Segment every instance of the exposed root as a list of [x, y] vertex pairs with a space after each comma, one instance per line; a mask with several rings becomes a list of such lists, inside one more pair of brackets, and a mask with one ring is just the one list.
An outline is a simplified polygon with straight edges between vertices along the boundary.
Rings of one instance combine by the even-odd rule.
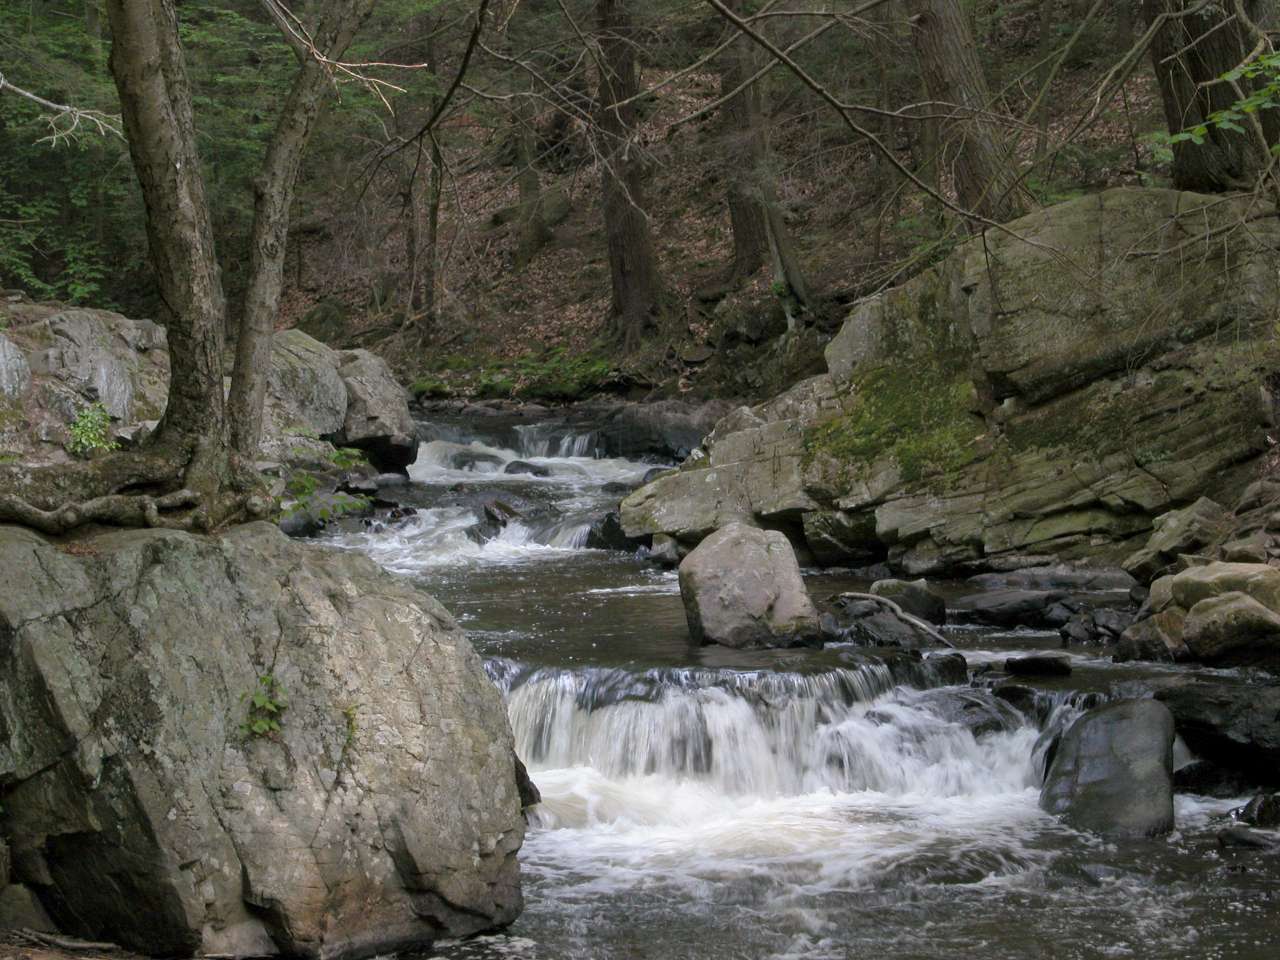
[[923, 620], [908, 613], [902, 609], [900, 605], [890, 599], [875, 594], [856, 592], [846, 592], [839, 595], [843, 598], [851, 598], [862, 600], [872, 601], [886, 608], [893, 614], [905, 622], [923, 631], [940, 644], [948, 648], [955, 649], [955, 645], [948, 640], [935, 628]]
[[156, 497], [121, 494], [113, 494], [85, 501], [69, 503], [52, 510], [43, 510], [12, 494], [0, 495], [0, 521], [18, 523], [51, 535], [61, 535], [89, 523], [129, 527], [161, 527], [187, 530], [200, 528], [201, 511], [194, 511], [182, 517], [163, 517], [161, 513], [200, 506], [200, 497], [194, 491], [184, 489]]

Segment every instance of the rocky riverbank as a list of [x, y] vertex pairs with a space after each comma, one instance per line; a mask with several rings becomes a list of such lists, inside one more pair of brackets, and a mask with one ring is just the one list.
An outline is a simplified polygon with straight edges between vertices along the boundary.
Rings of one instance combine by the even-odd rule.
[[623, 502], [623, 522], [630, 535], [654, 535], [682, 552], [732, 520], [783, 530], [803, 552], [825, 566], [882, 562], [909, 576], [999, 571], [1062, 560], [1118, 563], [1145, 543], [1158, 517], [1204, 496], [1232, 504], [1259, 471], [1269, 428], [1276, 422], [1274, 305], [1280, 297], [1273, 264], [1280, 223], [1251, 217], [1246, 203], [1168, 190], [1110, 190], [1041, 211], [962, 245], [943, 262], [904, 285], [858, 304], [826, 351], [827, 371], [758, 406], [737, 408], [719, 422], [702, 449], [675, 474], [658, 479]]

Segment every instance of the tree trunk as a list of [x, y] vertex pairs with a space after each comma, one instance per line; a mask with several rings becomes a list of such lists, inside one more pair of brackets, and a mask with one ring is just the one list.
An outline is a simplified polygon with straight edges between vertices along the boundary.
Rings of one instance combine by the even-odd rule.
[[435, 321], [437, 315], [438, 261], [438, 248], [440, 209], [443, 191], [443, 155], [438, 141], [433, 132], [431, 136], [431, 165], [428, 183], [425, 232], [420, 253], [421, 273], [420, 277], [421, 301], [421, 315], [429, 322]]
[[958, 201], [962, 207], [994, 221], [1010, 221], [1025, 212], [1024, 196], [1006, 143], [998, 126], [985, 117], [993, 106], [973, 37], [972, 28], [959, 0], [906, 0], [919, 61], [929, 98], [949, 106], [932, 106], [930, 111], [949, 110], [954, 114], [942, 123], [943, 153], [952, 174]]
[[662, 295], [660, 276], [643, 195], [645, 172], [640, 148], [636, 140], [636, 111], [633, 103], [623, 103], [640, 92], [635, 52], [637, 39], [625, 0], [596, 0], [600, 59], [598, 129], [598, 152], [602, 175], [603, 207], [612, 285], [612, 312], [614, 331], [628, 348], [634, 347], [661, 311]]
[[[1259, 82], [1242, 78], [1236, 85], [1212, 82], [1241, 63], [1256, 42], [1238, 20], [1223, 24], [1229, 4], [1210, 4], [1196, 14], [1165, 22], [1151, 44], [1151, 56], [1171, 134], [1200, 126], [1214, 112], [1231, 106], [1236, 100], [1254, 90]], [[1262, 110], [1253, 115], [1262, 127], [1263, 135], [1260, 139], [1247, 118], [1244, 133], [1209, 127], [1202, 144], [1185, 141], [1174, 143], [1173, 181], [1178, 189], [1206, 192], [1253, 188], [1268, 162], [1267, 148], [1280, 140], [1280, 121], [1274, 110]], [[1142, 15], [1149, 26], [1161, 13], [1176, 13], [1191, 5], [1191, 0], [1142, 0]], [[1256, 0], [1246, 0], [1245, 10], [1256, 22], [1267, 5]]]
[[516, 257], [516, 268], [522, 270], [529, 264], [539, 249], [552, 238], [551, 231], [544, 218], [540, 179], [536, 165], [537, 155], [534, 122], [533, 101], [528, 97], [519, 97], [516, 103], [513, 120], [520, 214], [519, 235]]
[[123, 123], [146, 208], [146, 225], [168, 338], [171, 372], [167, 407], [157, 434], [157, 442], [195, 453], [198, 446], [214, 457], [226, 447], [222, 362], [225, 308], [192, 118], [190, 89], [180, 45], [174, 0], [108, 0], [107, 9], [113, 40], [109, 63], [119, 93]]
[[[792, 328], [796, 309], [809, 306], [810, 297], [794, 245], [777, 199], [776, 188], [769, 166], [769, 150], [765, 127], [761, 88], [752, 84], [724, 104], [723, 113], [729, 159], [728, 203], [734, 240], [733, 278], [737, 280], [755, 273], [768, 257], [774, 282]], [[720, 81], [722, 95], [742, 84], [757, 68], [754, 46], [740, 36], [723, 54]], [[746, 16], [747, 0], [728, 0], [726, 6], [737, 15]]]
[[[300, 67], [278, 121], [260, 174], [255, 183], [255, 212], [252, 230], [250, 272], [229, 400], [232, 449], [249, 461], [257, 456], [261, 437], [267, 374], [270, 366], [273, 335], [283, 284], [283, 273], [291, 205], [302, 158], [331, 81], [328, 70], [306, 48], [298, 48]], [[340, 57], [373, 7], [374, 0], [331, 0], [323, 8], [312, 36], [318, 49], [331, 58]]]

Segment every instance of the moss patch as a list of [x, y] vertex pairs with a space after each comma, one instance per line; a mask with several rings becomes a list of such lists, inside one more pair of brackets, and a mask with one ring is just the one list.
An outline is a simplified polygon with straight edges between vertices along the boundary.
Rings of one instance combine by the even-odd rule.
[[957, 470], [978, 458], [983, 427], [970, 411], [974, 405], [973, 385], [966, 377], [934, 367], [903, 364], [874, 368], [858, 375], [853, 382], [854, 411], [809, 429], [804, 439], [808, 456], [826, 455], [850, 465], [866, 464], [890, 456], [897, 462], [903, 482], [912, 483], [930, 475]]

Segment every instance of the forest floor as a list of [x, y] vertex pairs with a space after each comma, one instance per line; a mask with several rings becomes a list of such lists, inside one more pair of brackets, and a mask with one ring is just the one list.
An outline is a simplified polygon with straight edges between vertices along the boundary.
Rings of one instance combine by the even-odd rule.
[[[720, 375], [689, 360], [717, 347], [724, 319], [779, 309], [765, 270], [725, 296], [722, 288], [733, 246], [723, 188], [734, 158], [716, 133], [717, 113], [677, 125], [716, 99], [719, 81], [713, 73], [694, 73], [671, 84], [643, 119], [642, 136], [653, 165], [646, 198], [671, 307], [667, 321], [636, 354], [621, 360], [609, 337], [610, 278], [599, 204], [600, 173], [582, 130], [567, 136], [543, 162], [542, 188], [566, 195], [569, 210], [550, 241], [522, 271], [515, 268], [516, 231], [496, 215], [516, 203], [515, 167], [491, 163], [501, 132], [464, 117], [454, 123], [441, 226], [441, 305], [436, 318], [406, 333], [390, 279], [403, 274], [405, 242], [397, 204], [372, 207], [360, 218], [335, 201], [326, 229], [301, 240], [282, 312], [282, 325], [310, 327], [320, 305], [342, 316], [347, 340], [380, 349], [403, 379], [432, 394], [501, 395], [535, 368], [559, 377], [561, 364], [591, 365], [564, 376], [587, 392], [617, 384], [619, 366], [625, 383], [666, 384], [666, 393], [741, 393], [740, 385], [706, 382]], [[793, 94], [774, 106], [781, 117], [769, 132], [779, 196], [828, 331], [834, 329], [852, 301], [902, 280], [942, 256], [959, 238], [959, 230], [877, 165], [870, 149], [831, 110], [805, 108], [805, 99]], [[1092, 126], [1077, 134], [1024, 181], [1038, 204], [1046, 205], [1109, 187], [1166, 183], [1166, 159], [1149, 135], [1164, 124], [1152, 77], [1140, 72]], [[1049, 143], [1069, 138], [1115, 56], [1112, 52], [1070, 62], [1052, 88], [1049, 110]], [[1036, 57], [1033, 27], [1013, 20], [998, 41], [1005, 60], [1004, 106], [1010, 116], [1027, 115], [1036, 89], [1031, 79], [1016, 79]], [[1038, 134], [1030, 123], [1013, 126], [1019, 160], [1030, 167]], [[888, 137], [903, 164], [911, 166], [912, 133], [904, 127]], [[644, 84], [666, 80], [670, 73], [647, 71]]]

